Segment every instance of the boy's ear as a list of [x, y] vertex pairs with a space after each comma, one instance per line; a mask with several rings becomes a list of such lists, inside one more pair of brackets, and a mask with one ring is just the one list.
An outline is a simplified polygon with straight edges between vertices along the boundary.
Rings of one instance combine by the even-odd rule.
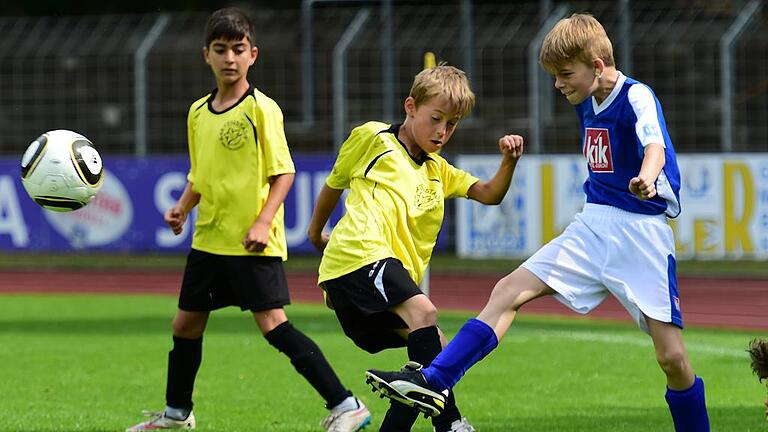
[[203, 56], [206, 63], [206, 64], [210, 65], [209, 56], [208, 58], [209, 52], [209, 50], [207, 46], [204, 46], [202, 50]]
[[605, 62], [600, 58], [595, 58], [593, 61], [593, 67], [595, 71], [595, 76], [599, 76], [598, 77], [602, 76], [602, 74], [605, 68]]
[[251, 58], [249, 62], [249, 66], [252, 66], [255, 62], [258, 56], [258, 47], [254, 46], [253, 46], [251, 48]]
[[416, 109], [415, 99], [410, 96], [405, 99], [404, 104], [404, 108], [408, 116], [412, 116]]

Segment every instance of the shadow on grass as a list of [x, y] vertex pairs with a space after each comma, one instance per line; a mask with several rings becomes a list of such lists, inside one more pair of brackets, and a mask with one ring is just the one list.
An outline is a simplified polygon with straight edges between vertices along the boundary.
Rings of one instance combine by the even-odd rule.
[[[515, 415], [513, 408], [506, 416], [486, 419], [476, 417], [471, 419], [474, 426], [483, 431], [488, 432], [545, 431], [572, 432], [668, 432], [674, 430], [671, 417], [667, 408], [651, 408], [641, 409], [634, 407], [596, 407], [591, 411], [582, 410], [578, 412], [563, 411], [553, 407], [553, 412], [544, 416], [539, 415], [533, 416]], [[766, 426], [763, 416], [763, 409], [757, 405], [753, 407], [709, 407], [710, 426], [713, 431], [764, 432]]]

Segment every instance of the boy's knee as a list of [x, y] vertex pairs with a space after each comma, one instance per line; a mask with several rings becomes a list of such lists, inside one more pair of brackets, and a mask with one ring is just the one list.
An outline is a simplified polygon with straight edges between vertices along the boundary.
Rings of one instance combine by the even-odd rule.
[[669, 349], [662, 352], [657, 352], [657, 361], [662, 370], [668, 375], [677, 375], [684, 372], [688, 369], [688, 364], [687, 355], [681, 346], [680, 348]]
[[202, 336], [204, 330], [203, 326], [197, 323], [187, 321], [179, 320], [174, 320], [172, 324], [173, 335], [180, 338], [189, 339], [196, 339]]
[[411, 331], [417, 330], [421, 328], [428, 327], [436, 325], [437, 321], [437, 309], [434, 305], [430, 303], [431, 304], [421, 304], [417, 311], [413, 311], [412, 316], [412, 326]]
[[262, 334], [265, 335], [280, 325], [288, 320], [287, 316], [282, 308], [276, 308], [262, 311], [253, 312], [254, 318]]
[[186, 339], [196, 339], [202, 336], [205, 329], [205, 325], [208, 317], [184, 314], [185, 315], [177, 315], [173, 320], [171, 326], [174, 336]]
[[421, 295], [417, 295], [405, 301], [391, 311], [397, 314], [407, 325], [410, 332], [422, 328], [436, 325], [437, 319], [437, 310], [433, 303], [425, 296]]

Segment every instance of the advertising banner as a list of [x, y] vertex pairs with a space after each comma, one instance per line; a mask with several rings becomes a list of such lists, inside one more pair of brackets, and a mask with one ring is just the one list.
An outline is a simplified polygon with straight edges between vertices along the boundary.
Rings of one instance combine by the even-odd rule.
[[[669, 221], [675, 233], [678, 259], [768, 259], [768, 154], [708, 155], [678, 155], [682, 179], [681, 195], [682, 211], [680, 216]], [[457, 211], [457, 253], [464, 258], [501, 257], [526, 258], [562, 231], [582, 207], [585, 200], [582, 185], [587, 175], [586, 166], [583, 157], [578, 155], [526, 155], [517, 166], [510, 190], [500, 206], [485, 206], [469, 200], [459, 200]], [[499, 156], [464, 155], [457, 159], [458, 166], [486, 179], [494, 175], [499, 163]]]
[[[192, 245], [190, 224], [194, 224], [195, 214], [193, 210], [182, 234], [175, 237], [163, 222], [163, 212], [174, 205], [184, 188], [189, 164], [186, 156], [138, 159], [131, 157], [110, 157], [105, 160], [105, 177], [103, 186], [92, 203], [74, 212], [60, 213], [44, 210], [32, 201], [25, 192], [20, 179], [20, 160], [0, 159], [0, 250], [7, 251], [21, 250], [31, 252], [41, 251], [96, 250], [135, 252], [185, 251]], [[306, 236], [315, 198], [332, 166], [333, 157], [326, 155], [294, 155], [297, 172], [294, 184], [285, 201], [286, 236], [290, 252], [309, 252], [314, 250]], [[330, 223], [334, 225], [343, 214], [341, 204], [332, 215]]]

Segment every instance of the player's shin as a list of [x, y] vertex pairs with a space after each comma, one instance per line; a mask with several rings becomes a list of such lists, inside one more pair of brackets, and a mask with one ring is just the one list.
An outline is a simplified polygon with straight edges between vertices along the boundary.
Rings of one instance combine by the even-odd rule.
[[674, 390], [667, 388], [666, 398], [673, 420], [676, 432], [709, 432], [710, 429], [705, 399], [705, 393], [704, 382], [700, 377], [696, 377], [693, 385], [688, 389], [680, 391]]
[[485, 323], [476, 319], [470, 319], [462, 327], [453, 339], [437, 357], [428, 368], [423, 369], [423, 374], [430, 385], [437, 389], [451, 389], [472, 366], [481, 360], [499, 344], [493, 329]]
[[[408, 350], [409, 359], [425, 366], [429, 366], [442, 349], [439, 332], [436, 326], [431, 326], [424, 328], [418, 329], [410, 333], [407, 346]], [[461, 414], [455, 402], [455, 397], [451, 391], [446, 398], [444, 413], [431, 419], [437, 431], [449, 430], [451, 425], [454, 421], [461, 420]]]
[[290, 322], [286, 321], [264, 335], [268, 342], [289, 357], [294, 367], [312, 386], [325, 400], [329, 408], [336, 406], [350, 396], [351, 392], [345, 389], [330, 365], [325, 358], [320, 349], [311, 339], [295, 328]]
[[[170, 407], [182, 410], [187, 414], [191, 411], [193, 406], [192, 399], [195, 378], [201, 363], [202, 355], [202, 337], [192, 340], [173, 336], [174, 345], [168, 356], [168, 370], [166, 392], [166, 403]], [[176, 416], [183, 418], [187, 416], [180, 413]]]

